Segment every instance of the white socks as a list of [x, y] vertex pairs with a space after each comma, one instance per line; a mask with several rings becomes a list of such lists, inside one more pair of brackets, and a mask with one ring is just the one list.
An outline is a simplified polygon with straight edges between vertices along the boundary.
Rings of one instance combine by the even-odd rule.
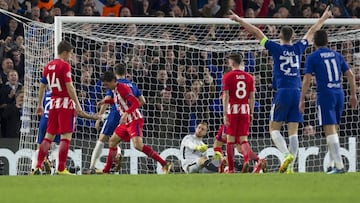
[[51, 160], [49, 161], [55, 160], [55, 170], [59, 169], [58, 168], [59, 162], [59, 153], [58, 155], [59, 151], [59, 145], [55, 145], [55, 146], [51, 153], [49, 159]]
[[295, 134], [290, 136], [289, 137], [289, 152], [294, 156], [294, 160], [293, 161], [290, 165], [290, 167], [293, 167], [294, 165], [294, 163], [297, 157], [299, 145], [298, 136], [299, 135]]
[[271, 136], [272, 139], [274, 143], [281, 153], [285, 154], [289, 153], [289, 151], [287, 147], [286, 141], [285, 140], [281, 134], [280, 131], [276, 130], [274, 130], [270, 132]]
[[96, 145], [94, 149], [92, 154], [91, 159], [90, 169], [94, 169], [95, 167], [95, 165], [100, 156], [102, 152], [102, 150], [104, 147], [104, 143], [98, 140], [96, 143]]
[[331, 134], [333, 135], [329, 135], [326, 137], [329, 150], [330, 154], [331, 154], [330, 157], [332, 157], [334, 161], [336, 169], [343, 169], [344, 167], [341, 155], [340, 154], [340, 146], [339, 141], [338, 134]]
[[38, 156], [39, 150], [37, 149], [33, 155], [32, 157], [31, 168], [32, 169], [34, 169], [35, 170], [37, 163]]

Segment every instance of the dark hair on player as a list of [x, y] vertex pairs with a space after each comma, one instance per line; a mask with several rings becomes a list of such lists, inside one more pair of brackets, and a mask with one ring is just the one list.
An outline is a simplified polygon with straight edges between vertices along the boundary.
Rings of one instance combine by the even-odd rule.
[[315, 32], [314, 37], [314, 42], [315, 46], [320, 47], [327, 46], [328, 42], [328, 35], [326, 31], [324, 30], [319, 30]]
[[116, 78], [114, 72], [110, 71], [105, 72], [102, 76], [101, 79], [102, 82], [110, 82], [116, 80]]
[[58, 53], [59, 54], [61, 54], [66, 51], [66, 52], [70, 52], [73, 48], [73, 46], [68, 42], [64, 40], [60, 42], [57, 47]]
[[230, 54], [228, 58], [235, 62], [238, 66], [239, 65], [242, 63], [243, 59], [243, 58], [242, 54], [238, 53], [234, 53], [236, 54]]
[[125, 64], [123, 63], [119, 63], [115, 65], [115, 73], [120, 76], [125, 76], [127, 73], [127, 68]]
[[284, 40], [286, 42], [290, 42], [294, 32], [293, 28], [292, 28], [289, 26], [284, 26], [281, 28], [281, 32], [282, 40]]

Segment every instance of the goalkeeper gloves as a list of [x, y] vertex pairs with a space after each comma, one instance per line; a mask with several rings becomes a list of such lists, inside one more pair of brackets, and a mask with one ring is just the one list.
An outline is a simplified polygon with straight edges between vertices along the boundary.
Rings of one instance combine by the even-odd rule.
[[213, 159], [216, 160], [221, 160], [223, 156], [221, 152], [215, 151], [214, 154]]
[[207, 151], [208, 147], [206, 144], [200, 144], [202, 145], [198, 145], [195, 147], [195, 151], [196, 150], [200, 152], [203, 153]]

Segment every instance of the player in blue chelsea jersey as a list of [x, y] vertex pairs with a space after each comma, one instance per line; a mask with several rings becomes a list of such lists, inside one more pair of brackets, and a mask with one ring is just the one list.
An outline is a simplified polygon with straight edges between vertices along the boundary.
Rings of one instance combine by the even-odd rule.
[[[327, 18], [333, 16], [327, 7], [321, 18], [312, 26], [301, 40], [293, 44], [292, 41], [294, 31], [291, 27], [287, 26], [282, 27], [279, 35], [280, 43], [269, 40], [261, 30], [255, 26], [248, 23], [243, 19], [233, 13], [229, 18], [241, 24], [246, 30], [252, 34], [259, 40], [261, 45], [265, 47], [271, 54], [274, 62], [273, 69], [273, 87], [276, 91], [273, 102], [270, 114], [270, 119], [269, 128], [272, 140], [280, 152], [284, 154], [284, 160], [279, 169], [279, 173], [293, 173], [293, 166], [298, 150], [298, 128], [299, 122], [303, 122], [303, 117], [298, 108], [300, 97], [301, 80], [300, 75], [300, 64], [304, 50], [308, 47], [308, 42], [312, 40], [314, 33], [321, 28]], [[288, 127], [289, 143], [289, 148], [288, 148], [285, 140], [280, 132], [283, 123], [287, 123]]]
[[[39, 126], [38, 135], [36, 140], [37, 144], [37, 148], [35, 152], [32, 157], [32, 168], [31, 166], [32, 171], [34, 171], [36, 167], [39, 149], [39, 147], [45, 136], [47, 127], [48, 119], [48, 115], [51, 102], [51, 91], [49, 90], [45, 92], [45, 93], [43, 101], [43, 105], [44, 111], [40, 119]], [[50, 155], [50, 160], [55, 159], [56, 161], [56, 168], [57, 170], [58, 160], [58, 146], [60, 143], [60, 136], [56, 135], [55, 139], [54, 137], [54, 142], [56, 143], [55, 147]], [[48, 159], [44, 159], [44, 167], [47, 174], [51, 173], [50, 163]]]
[[[119, 125], [120, 116], [116, 106], [116, 104], [111, 104], [110, 112], [102, 128], [97, 142], [92, 154], [89, 173], [93, 174], [96, 173], [95, 167], [96, 163], [100, 156], [104, 147], [104, 143], [107, 142], [112, 135], [115, 129]], [[145, 98], [135, 84], [127, 79], [126, 76], [127, 72], [126, 71], [126, 66], [122, 64], [117, 64], [115, 67], [116, 76], [119, 83], [122, 83], [128, 85], [132, 91], [135, 97], [137, 97], [140, 102], [141, 106], [145, 104], [146, 102]], [[117, 170], [119, 170], [121, 162], [121, 151], [118, 147], [117, 164]], [[99, 111], [99, 115], [102, 115], [106, 110], [108, 105], [103, 105]], [[107, 88], [106, 93], [106, 97], [113, 98], [113, 92]], [[100, 122], [98, 120], [95, 126], [98, 127]], [[98, 172], [101, 173], [101, 171]]]
[[335, 162], [335, 166], [332, 171], [327, 173], [330, 174], [345, 173], [344, 165], [340, 153], [340, 146], [337, 131], [339, 123], [340, 124], [344, 103], [344, 92], [342, 88], [342, 73], [347, 77], [350, 87], [350, 104], [352, 108], [356, 108], [358, 104], [356, 93], [356, 84], [354, 75], [348, 66], [341, 54], [328, 48], [327, 46], [328, 42], [328, 37], [325, 30], [318, 30], [314, 36], [314, 45], [317, 50], [315, 51], [307, 57], [305, 64], [303, 83], [299, 108], [301, 112], [304, 112], [305, 104], [305, 96], [310, 86], [312, 75], [315, 75], [317, 90], [317, 108], [319, 125], [323, 126], [324, 132], [326, 136], [327, 144], [331, 159]]

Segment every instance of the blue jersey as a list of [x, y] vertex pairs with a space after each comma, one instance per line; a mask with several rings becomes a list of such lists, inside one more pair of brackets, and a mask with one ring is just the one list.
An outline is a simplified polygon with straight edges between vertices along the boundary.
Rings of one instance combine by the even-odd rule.
[[46, 91], [44, 95], [43, 102], [43, 104], [44, 112], [42, 116], [48, 118], [48, 115], [50, 107], [51, 101], [51, 91]]
[[305, 65], [304, 74], [315, 74], [316, 81], [317, 87], [317, 92], [342, 91], [342, 86], [341, 79], [342, 73], [346, 72], [349, 68], [342, 55], [339, 53], [328, 48], [320, 48], [308, 56], [306, 60]]
[[300, 63], [302, 58], [302, 54], [308, 46], [308, 41], [305, 39], [303, 39], [292, 45], [281, 45], [277, 43], [270, 40], [266, 40], [264, 45], [269, 51], [272, 56], [274, 62], [273, 75], [273, 89], [290, 88], [297, 88], [297, 89], [301, 88], [300, 67]]
[[[51, 91], [46, 91], [44, 95], [43, 102], [43, 104], [44, 112], [40, 119], [39, 125], [39, 129], [38, 133], [37, 142], [39, 144], [41, 144], [46, 134], [48, 119], [48, 115], [50, 107], [51, 101]], [[58, 144], [60, 143], [60, 136], [58, 135], [55, 136], [54, 142]]]

